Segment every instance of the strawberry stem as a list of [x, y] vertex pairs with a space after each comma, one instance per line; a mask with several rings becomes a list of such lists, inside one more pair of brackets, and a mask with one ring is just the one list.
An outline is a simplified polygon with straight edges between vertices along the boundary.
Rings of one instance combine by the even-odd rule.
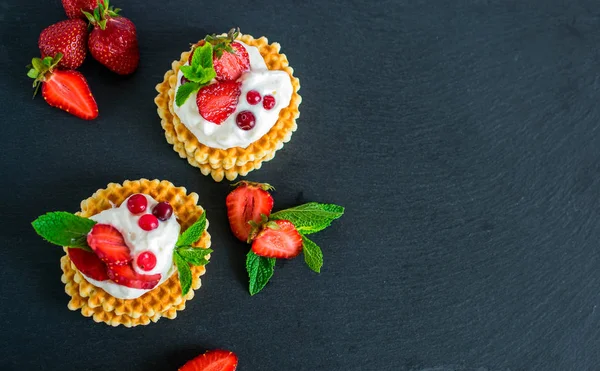
[[27, 76], [34, 80], [33, 84], [34, 90], [33, 99], [36, 95], [42, 82], [46, 81], [49, 74], [51, 74], [60, 61], [63, 57], [63, 54], [59, 52], [53, 58], [49, 56], [45, 57], [43, 60], [40, 58], [33, 58], [31, 64], [32, 65], [27, 66], [28, 69]]
[[108, 19], [118, 17], [121, 9], [112, 7], [109, 0], [98, 0], [98, 6], [94, 9], [93, 14], [82, 10], [82, 12], [86, 17], [91, 25], [96, 26], [105, 31]]

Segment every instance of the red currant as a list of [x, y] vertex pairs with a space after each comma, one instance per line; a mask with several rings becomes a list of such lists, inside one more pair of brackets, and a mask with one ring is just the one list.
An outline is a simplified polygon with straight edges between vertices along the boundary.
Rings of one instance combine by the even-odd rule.
[[160, 220], [163, 221], [169, 220], [173, 213], [173, 209], [171, 205], [167, 202], [160, 202], [153, 208], [152, 213], [155, 216]]
[[243, 130], [251, 130], [255, 125], [255, 118], [254, 114], [250, 111], [241, 111], [236, 117], [236, 122], [238, 126], [239, 127]]
[[158, 228], [159, 222], [157, 218], [154, 215], [150, 214], [146, 214], [142, 216], [141, 216], [138, 222], [138, 224], [142, 229], [146, 231], [150, 231], [155, 229]]
[[157, 260], [156, 256], [151, 252], [149, 251], [145, 251], [138, 255], [137, 260], [137, 264], [139, 268], [145, 271], [149, 271], [151, 270], [156, 266]]
[[146, 210], [147, 206], [147, 200], [145, 196], [141, 194], [136, 194], [132, 196], [127, 200], [127, 206], [130, 212], [134, 214], [138, 214], [143, 212]]
[[255, 90], [252, 90], [248, 92], [246, 97], [249, 104], [251, 105], [255, 105], [259, 103], [262, 99], [262, 98], [259, 92]]
[[275, 106], [276, 102], [275, 98], [274, 97], [270, 95], [266, 95], [263, 99], [263, 106], [266, 110], [270, 110], [271, 109]]

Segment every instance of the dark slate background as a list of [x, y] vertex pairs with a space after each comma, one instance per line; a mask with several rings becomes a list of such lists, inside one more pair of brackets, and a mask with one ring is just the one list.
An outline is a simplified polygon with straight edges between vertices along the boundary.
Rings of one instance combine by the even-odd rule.
[[[447, 371], [600, 370], [600, 258], [599, 254], [600, 86], [600, 7], [597, 1], [528, 0], [266, 1], [114, 1], [138, 26], [142, 63], [136, 74], [125, 78], [113, 75], [89, 57], [81, 70], [87, 76], [100, 108], [100, 119], [89, 124], [47, 106], [40, 97], [33, 100], [24, 67], [37, 52], [37, 36], [44, 27], [65, 17], [59, 1], [0, 0], [0, 100], [2, 107], [0, 261], [0, 370], [174, 370], [205, 349], [226, 348], [240, 355], [239, 370], [356, 370]], [[258, 296], [249, 297], [243, 259], [247, 248], [229, 233], [224, 204], [229, 182], [218, 184], [181, 160], [165, 141], [153, 101], [155, 86], [180, 52], [208, 33], [225, 31], [239, 25], [243, 32], [280, 42], [302, 84], [303, 101], [298, 131], [277, 157], [247, 178], [276, 185], [276, 210], [309, 201], [333, 202], [346, 206], [347, 215], [313, 238], [324, 249], [325, 265], [321, 276], [308, 271], [301, 259], [278, 264], [272, 283]], [[80, 201], [108, 183], [144, 177], [166, 179], [197, 193], [208, 212], [215, 251], [201, 289], [178, 318], [132, 329], [107, 327], [68, 310], [59, 265], [61, 250], [38, 239], [29, 224], [36, 216], [51, 210], [77, 211]]]

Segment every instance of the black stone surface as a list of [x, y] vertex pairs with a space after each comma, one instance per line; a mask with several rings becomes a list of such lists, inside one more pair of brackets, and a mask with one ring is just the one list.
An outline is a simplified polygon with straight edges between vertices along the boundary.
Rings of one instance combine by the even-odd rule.
[[[174, 370], [205, 349], [226, 348], [239, 354], [239, 370], [356, 370], [445, 371], [600, 370], [600, 256], [599, 251], [600, 123], [600, 8], [597, 1], [522, 0], [390, 1], [126, 1], [114, 1], [138, 27], [142, 62], [137, 74], [124, 78], [112, 74], [89, 56], [81, 70], [89, 81], [100, 108], [100, 119], [89, 124], [47, 106], [40, 97], [33, 100], [24, 67], [37, 52], [37, 38], [41, 29], [65, 17], [59, 1], [0, 0], [1, 201], [0, 238], [0, 370]], [[301, 259], [278, 264], [272, 283], [258, 296], [249, 297], [243, 259], [247, 248], [229, 233], [224, 204], [229, 182], [217, 183], [183, 161], [166, 142], [154, 106], [155, 86], [180, 52], [207, 33], [224, 31], [239, 25], [243, 32], [280, 42], [301, 81], [303, 101], [298, 131], [273, 160], [247, 178], [276, 185], [276, 210], [307, 201], [335, 202], [348, 208], [344, 217], [313, 238], [324, 249], [325, 265], [320, 276], [308, 271]], [[36, 216], [51, 210], [77, 211], [80, 201], [108, 183], [144, 177], [166, 179], [197, 193], [209, 216], [214, 253], [201, 289], [178, 318], [132, 329], [106, 327], [67, 309], [59, 262], [62, 251], [38, 238], [29, 224]]]

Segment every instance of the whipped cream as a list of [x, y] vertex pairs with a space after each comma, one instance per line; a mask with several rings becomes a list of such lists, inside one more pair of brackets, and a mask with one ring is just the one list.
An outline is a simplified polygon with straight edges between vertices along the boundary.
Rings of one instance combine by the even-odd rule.
[[[213, 148], [226, 149], [234, 147], [240, 147], [245, 148], [262, 137], [274, 126], [278, 119], [281, 110], [289, 105], [293, 91], [293, 89], [289, 75], [284, 71], [272, 71], [268, 69], [262, 56], [256, 47], [249, 46], [239, 41], [235, 41], [244, 46], [248, 53], [250, 61], [250, 70], [244, 73], [239, 80], [242, 84], [240, 97], [235, 112], [219, 125], [206, 120], [200, 115], [196, 101], [197, 93], [191, 95], [181, 107], [174, 103], [174, 111], [181, 121], [196, 137], [200, 143]], [[254, 89], [259, 92], [263, 98], [266, 94], [275, 97], [276, 103], [272, 109], [268, 110], [263, 108], [262, 101], [255, 105], [251, 105], [247, 102], [246, 93]], [[251, 111], [255, 117], [255, 127], [247, 131], [239, 128], [236, 123], [236, 115], [242, 111]], [[180, 70], [177, 77], [176, 91], [180, 87], [183, 74]]]
[[[109, 224], [118, 230], [122, 235], [133, 259], [132, 264], [134, 271], [139, 274], [150, 275], [160, 273], [162, 278], [156, 287], [168, 279], [176, 270], [173, 264], [173, 251], [180, 233], [180, 226], [174, 215], [166, 221], [159, 221], [159, 227], [151, 231], [144, 231], [138, 224], [139, 218], [145, 214], [151, 214], [153, 208], [158, 202], [150, 196], [144, 194], [148, 203], [145, 213], [132, 214], [127, 207], [127, 199], [120, 206], [105, 210], [89, 218], [99, 223]], [[111, 280], [99, 281], [90, 278], [82, 274], [87, 281], [94, 285], [103, 289], [114, 297], [122, 299], [133, 299], [137, 298], [151, 290], [136, 289], [117, 284]], [[150, 251], [156, 256], [157, 260], [156, 266], [151, 271], [145, 271], [137, 266], [137, 256], [144, 251]]]

